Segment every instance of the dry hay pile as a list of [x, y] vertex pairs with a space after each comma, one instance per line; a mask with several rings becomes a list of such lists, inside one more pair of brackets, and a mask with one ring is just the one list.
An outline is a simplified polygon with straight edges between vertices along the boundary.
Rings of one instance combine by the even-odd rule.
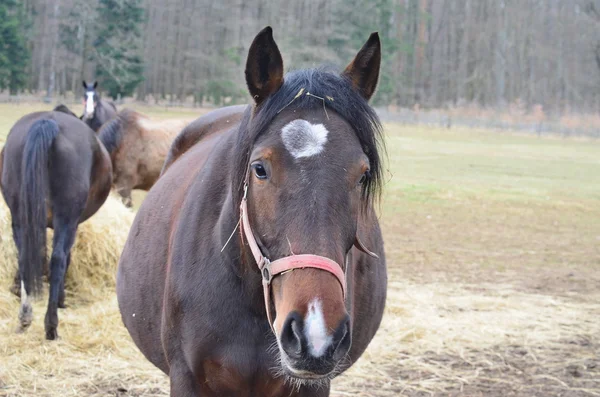
[[[90, 219], [79, 226], [75, 243], [72, 252], [72, 261], [66, 278], [67, 299], [75, 294], [84, 299], [90, 298], [103, 293], [106, 288], [111, 288], [115, 285], [116, 266], [135, 215], [123, 206], [118, 198], [110, 195], [99, 211]], [[17, 268], [17, 251], [12, 236], [10, 212], [4, 201], [0, 199], [0, 282], [5, 286], [11, 283]], [[52, 241], [53, 231], [48, 228], [47, 239], [47, 251], [49, 257], [52, 251]]]
[[381, 328], [362, 359], [342, 377], [334, 382], [333, 396], [467, 396], [600, 396], [600, 291], [585, 296], [574, 291], [561, 297], [541, 291], [525, 291], [514, 284], [504, 282], [471, 284], [447, 282], [414, 283], [403, 279], [401, 269], [391, 268], [387, 307]]
[[[333, 382], [332, 397], [355, 396], [501, 396], [600, 396], [600, 290], [586, 295], [575, 291], [560, 296], [543, 290], [526, 290], [508, 282], [467, 284], [444, 280], [436, 282], [407, 281], [401, 270], [391, 262], [387, 306], [381, 329], [357, 365]], [[115, 267], [134, 215], [112, 196], [99, 212], [80, 227], [68, 277], [67, 309], [59, 311], [59, 341], [49, 342], [44, 339], [43, 325], [46, 297], [34, 302], [34, 323], [26, 334], [15, 334], [19, 301], [8, 292], [15, 267], [16, 255], [10, 234], [10, 219], [5, 206], [0, 206], [0, 381], [0, 396], [168, 396], [168, 378], [150, 364], [135, 347], [121, 321], [114, 290]]]
[[[106, 395], [106, 391], [98, 391], [94, 383], [95, 376], [105, 379], [128, 379], [129, 366], [126, 358], [137, 357], [137, 352], [123, 326], [117, 308], [114, 289], [117, 264], [135, 214], [124, 207], [119, 198], [111, 195], [96, 215], [79, 226], [66, 281], [67, 285], [66, 309], [59, 309], [59, 340], [54, 342], [44, 340], [44, 317], [46, 309], [48, 288], [46, 282], [44, 294], [33, 302], [34, 318], [32, 326], [23, 334], [15, 334], [18, 322], [19, 299], [9, 292], [17, 266], [17, 253], [12, 238], [10, 213], [4, 201], [0, 199], [0, 396], [50, 395], [54, 396], [87, 394]], [[52, 230], [48, 230], [49, 253], [51, 253]], [[145, 370], [137, 368], [134, 372], [137, 378]], [[114, 355], [121, 356], [120, 361], [110, 359]]]

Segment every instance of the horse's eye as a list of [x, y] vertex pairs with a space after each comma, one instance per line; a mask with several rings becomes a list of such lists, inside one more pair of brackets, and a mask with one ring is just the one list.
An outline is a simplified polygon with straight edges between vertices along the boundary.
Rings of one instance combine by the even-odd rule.
[[259, 179], [263, 179], [261, 180], [267, 179], [267, 173], [262, 163], [254, 163], [252, 166], [255, 176]]
[[370, 175], [370, 171], [366, 171], [361, 177], [358, 182], [358, 185], [362, 185], [363, 184], [369, 179]]

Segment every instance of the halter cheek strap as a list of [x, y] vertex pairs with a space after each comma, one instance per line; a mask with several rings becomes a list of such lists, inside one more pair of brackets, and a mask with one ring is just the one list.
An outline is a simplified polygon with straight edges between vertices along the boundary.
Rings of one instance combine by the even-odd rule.
[[[333, 275], [338, 281], [342, 289], [344, 299], [346, 299], [346, 281], [345, 274], [341, 266], [336, 262], [328, 258], [322, 256], [309, 254], [294, 255], [278, 259], [272, 262], [268, 258], [264, 256], [253, 234], [248, 216], [247, 203], [247, 192], [248, 186], [246, 182], [244, 186], [244, 195], [240, 207], [241, 226], [240, 226], [242, 235], [246, 240], [259, 269], [261, 273], [266, 311], [269, 324], [274, 332], [272, 315], [271, 310], [271, 293], [270, 289], [273, 278], [282, 273], [292, 270], [309, 268], [323, 270]], [[377, 258], [378, 256], [367, 249], [364, 246], [357, 236], [355, 240], [354, 245], [360, 250], [372, 256]]]

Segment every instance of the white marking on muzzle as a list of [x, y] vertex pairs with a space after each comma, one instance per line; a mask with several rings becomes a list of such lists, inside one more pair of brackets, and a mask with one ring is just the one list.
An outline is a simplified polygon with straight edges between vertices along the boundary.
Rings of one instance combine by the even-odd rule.
[[92, 92], [86, 92], [86, 106], [85, 111], [86, 115], [91, 115], [94, 111], [94, 93]]
[[318, 154], [322, 152], [327, 141], [328, 129], [322, 124], [314, 124], [302, 119], [298, 119], [292, 121], [283, 127], [281, 132], [284, 145], [294, 158], [310, 157]]
[[332, 336], [328, 335], [327, 329], [322, 309], [322, 302], [318, 299], [314, 299], [308, 306], [308, 312], [306, 316], [304, 330], [310, 354], [316, 358], [321, 357], [332, 343]]

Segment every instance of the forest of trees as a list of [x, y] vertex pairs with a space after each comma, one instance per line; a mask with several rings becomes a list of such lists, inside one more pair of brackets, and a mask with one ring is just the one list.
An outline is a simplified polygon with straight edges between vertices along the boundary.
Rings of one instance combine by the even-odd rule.
[[97, 79], [105, 92], [112, 96], [136, 96], [139, 100], [205, 101], [220, 104], [226, 99], [239, 102], [249, 100], [242, 78], [246, 52], [255, 34], [266, 25], [272, 25], [287, 68], [310, 66], [326, 63], [342, 69], [374, 30], [380, 32], [384, 53], [382, 75], [374, 103], [435, 108], [468, 104], [489, 107], [502, 107], [518, 101], [528, 107], [539, 105], [550, 111], [574, 110], [595, 112], [600, 105], [600, 0], [311, 0], [287, 2], [268, 0], [3, 0], [0, 5], [0, 90], [25, 91], [53, 96], [70, 92], [80, 94], [82, 79]]

